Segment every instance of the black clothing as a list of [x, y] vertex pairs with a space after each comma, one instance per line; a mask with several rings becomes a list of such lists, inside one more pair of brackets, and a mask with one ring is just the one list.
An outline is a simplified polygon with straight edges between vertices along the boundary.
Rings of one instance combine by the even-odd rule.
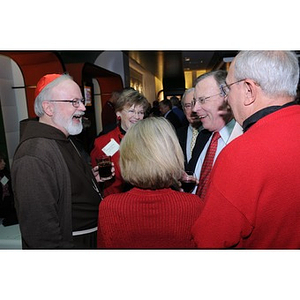
[[259, 120], [265, 116], [274, 112], [282, 108], [287, 107], [293, 105], [298, 105], [297, 103], [293, 101], [294, 102], [290, 102], [281, 106], [273, 106], [267, 107], [258, 111], [252, 115], [243, 122], [243, 131], [245, 132], [254, 124]]
[[[72, 232], [97, 227], [98, 209], [101, 197], [97, 190], [97, 186], [93, 173], [69, 139], [57, 128], [35, 121], [25, 121], [21, 126], [21, 141], [15, 153], [11, 171], [14, 194], [22, 238], [22, 248], [77, 248], [76, 241], [72, 236]], [[93, 245], [85, 245], [88, 247]]]
[[195, 145], [193, 149], [192, 154], [190, 161], [187, 161], [186, 147], [187, 137], [188, 126], [185, 126], [180, 128], [176, 131], [178, 139], [184, 154], [185, 162], [185, 170], [187, 170], [194, 171], [199, 157], [203, 149], [210, 137], [212, 133], [205, 129], [202, 129], [198, 134]]
[[165, 116], [165, 117], [174, 127], [176, 129], [181, 127], [181, 122], [178, 116], [177, 116], [172, 110], [168, 112]]
[[[0, 180], [2, 181], [0, 184], [0, 218], [3, 218], [2, 222], [3, 226], [8, 226], [13, 225], [18, 223], [16, 212], [14, 204], [14, 200], [13, 193], [11, 185], [11, 180], [9, 171], [5, 168], [5, 169], [0, 171]], [[4, 182], [8, 179], [7, 183]]]

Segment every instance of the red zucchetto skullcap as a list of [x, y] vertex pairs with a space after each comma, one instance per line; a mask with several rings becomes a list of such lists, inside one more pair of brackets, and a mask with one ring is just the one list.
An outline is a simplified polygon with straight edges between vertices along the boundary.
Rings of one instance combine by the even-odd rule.
[[62, 75], [60, 74], [48, 74], [44, 76], [38, 81], [38, 82], [36, 86], [35, 93], [35, 98], [37, 97], [44, 87]]

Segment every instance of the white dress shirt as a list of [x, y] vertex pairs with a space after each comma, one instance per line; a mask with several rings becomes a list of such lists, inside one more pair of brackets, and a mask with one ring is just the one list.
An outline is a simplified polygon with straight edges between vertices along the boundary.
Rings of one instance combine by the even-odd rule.
[[[219, 138], [216, 153], [214, 158], [214, 162], [219, 154], [226, 145], [234, 139], [230, 136], [234, 133], [234, 138], [235, 138], [243, 133], [242, 131], [242, 127], [234, 120], [236, 119], [233, 119], [225, 125], [219, 132], [221, 137]], [[195, 167], [195, 175], [199, 181], [202, 165], [212, 138], [212, 135], [209, 140], [208, 140], [199, 157], [197, 163]], [[194, 195], [197, 189], [197, 188], [196, 186], [193, 192]]]

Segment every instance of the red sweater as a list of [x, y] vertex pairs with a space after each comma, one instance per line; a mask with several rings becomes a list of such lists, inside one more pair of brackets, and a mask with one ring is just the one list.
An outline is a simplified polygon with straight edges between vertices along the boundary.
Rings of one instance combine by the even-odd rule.
[[300, 248], [300, 157], [299, 153], [300, 147], [300, 106], [291, 106], [279, 110], [262, 118], [242, 135], [225, 147], [218, 157], [211, 174], [211, 183], [205, 201], [205, 205], [201, 214], [191, 230], [198, 248], [227, 248], [232, 247], [254, 249], [271, 249]]
[[[113, 138], [119, 145], [124, 135], [123, 135], [120, 130], [118, 125], [116, 128], [106, 134], [101, 136], [96, 139], [94, 143], [94, 147], [91, 153], [91, 163], [93, 167], [97, 165], [96, 160], [97, 157], [104, 154], [101, 148], [105, 147]], [[115, 170], [115, 174], [114, 178], [110, 180], [105, 182], [104, 197], [108, 195], [122, 192], [124, 185], [124, 181], [121, 174], [119, 163], [120, 154], [118, 150], [112, 157], [111, 159], [114, 164]]]
[[194, 248], [195, 246], [192, 240], [191, 233], [191, 227], [199, 215], [202, 207], [202, 202], [198, 196], [168, 189], [154, 190], [142, 190], [134, 187], [133, 189], [125, 193], [107, 196], [101, 203], [99, 207], [98, 232], [98, 248], [170, 248]]

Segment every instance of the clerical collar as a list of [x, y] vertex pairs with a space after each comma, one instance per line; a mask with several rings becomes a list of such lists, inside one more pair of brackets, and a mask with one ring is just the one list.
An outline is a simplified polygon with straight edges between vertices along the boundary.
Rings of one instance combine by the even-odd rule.
[[245, 132], [254, 124], [262, 118], [268, 115], [281, 109], [292, 105], [296, 105], [297, 103], [293, 101], [285, 104], [281, 106], [271, 106], [260, 110], [252, 115], [243, 122], [243, 132]]

